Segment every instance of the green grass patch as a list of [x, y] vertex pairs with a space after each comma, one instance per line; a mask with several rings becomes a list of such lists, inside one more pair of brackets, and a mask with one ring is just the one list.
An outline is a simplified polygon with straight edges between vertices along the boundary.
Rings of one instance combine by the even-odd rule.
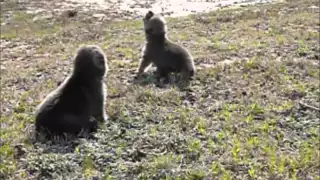
[[[316, 0], [292, 0], [276, 4], [267, 4], [235, 9], [229, 9], [177, 18], [167, 18], [170, 39], [186, 46], [195, 58], [195, 64], [198, 69], [194, 79], [186, 89], [182, 91], [176, 84], [160, 88], [155, 85], [155, 78], [151, 75], [146, 76], [141, 85], [132, 83], [132, 79], [138, 67], [144, 35], [142, 19], [138, 20], [95, 23], [90, 18], [84, 19], [80, 16], [73, 19], [37, 19], [23, 10], [11, 12], [16, 7], [11, 2], [6, 2], [1, 17], [1, 38], [4, 50], [1, 54], [1, 92], [0, 179], [17, 179], [36, 178], [58, 179], [65, 178], [88, 179], [265, 179], [319, 179], [320, 158], [319, 143], [319, 74], [319, 19], [317, 13], [310, 11], [309, 6], [319, 6]], [[58, 140], [51, 142], [33, 142], [32, 136], [34, 119], [33, 113], [37, 104], [71, 72], [73, 52], [80, 44], [99, 44], [106, 53], [110, 70], [106, 79], [108, 86], [107, 113], [110, 117], [109, 121], [99, 129], [92, 139]]]

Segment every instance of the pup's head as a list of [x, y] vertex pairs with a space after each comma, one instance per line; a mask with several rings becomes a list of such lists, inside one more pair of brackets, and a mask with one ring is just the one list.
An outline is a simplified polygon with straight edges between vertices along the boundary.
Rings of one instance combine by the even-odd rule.
[[145, 34], [148, 36], [156, 36], [165, 35], [167, 31], [166, 21], [165, 20], [162, 16], [158, 15], [155, 15], [152, 11], [148, 11], [143, 19], [144, 25]]
[[86, 74], [86, 76], [91, 77], [101, 77], [105, 76], [108, 70], [107, 60], [106, 55], [105, 55], [100, 47], [95, 45], [84, 45], [86, 46], [81, 46], [77, 51], [76, 55], [75, 56], [74, 69], [77, 73]]

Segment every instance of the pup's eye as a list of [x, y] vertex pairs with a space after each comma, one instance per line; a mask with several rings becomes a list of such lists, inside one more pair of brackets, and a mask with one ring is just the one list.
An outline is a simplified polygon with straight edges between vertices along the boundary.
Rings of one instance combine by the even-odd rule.
[[103, 60], [104, 58], [104, 56], [100, 54], [97, 54], [96, 58], [100, 60]]
[[99, 67], [100, 66], [102, 65], [106, 62], [104, 62], [104, 57], [101, 55], [97, 55], [96, 59], [95, 60], [95, 61]]
[[102, 64], [106, 63], [105, 62], [103, 58], [103, 56], [100, 60], [99, 58], [99, 63]]
[[152, 29], [147, 29], [145, 30], [146, 34], [151, 34], [152, 33]]

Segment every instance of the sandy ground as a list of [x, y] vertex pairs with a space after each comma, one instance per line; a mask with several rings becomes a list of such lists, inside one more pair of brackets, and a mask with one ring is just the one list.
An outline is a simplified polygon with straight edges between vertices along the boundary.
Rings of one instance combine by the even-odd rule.
[[[27, 9], [26, 13], [36, 15], [34, 19], [35, 21], [45, 19], [52, 19], [57, 16], [65, 14], [75, 13], [82, 18], [89, 18], [93, 16], [99, 22], [106, 20], [112, 20], [110, 21], [118, 20], [135, 19], [143, 17], [147, 11], [151, 10], [164, 16], [169, 16], [174, 17], [179, 16], [183, 16], [195, 13], [213, 11], [220, 8], [243, 6], [251, 4], [274, 2], [278, 2], [280, 0], [142, 0], [69, 0], [64, 0], [46, 1], [40, 0], [36, 1], [26, 0], [18, 0], [16, 3], [16, 10], [23, 9]], [[1, 10], [6, 12], [6, 16], [1, 23], [1, 25], [5, 25], [10, 19], [13, 11], [2, 7]], [[5, 2], [0, 2], [1, 4]]]
[[118, 7], [121, 11], [125, 11], [132, 12], [138, 15], [142, 15], [146, 13], [146, 11], [151, 10], [157, 13], [162, 13], [163, 15], [178, 16], [182, 16], [187, 15], [192, 13], [205, 12], [216, 10], [217, 8], [221, 8], [226, 7], [238, 5], [244, 5], [258, 3], [264, 3], [273, 1], [271, 0], [156, 0], [158, 1], [152, 0], [143, 0], [145, 1], [137, 0], [67, 0], [70, 2], [80, 3], [87, 4], [93, 4], [98, 6], [98, 7], [107, 9], [111, 7]]

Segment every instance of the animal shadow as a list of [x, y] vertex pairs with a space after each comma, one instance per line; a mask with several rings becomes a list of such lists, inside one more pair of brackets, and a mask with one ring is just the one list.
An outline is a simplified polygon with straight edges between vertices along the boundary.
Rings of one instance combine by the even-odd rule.
[[185, 91], [190, 85], [191, 79], [186, 80], [182, 78], [179, 74], [175, 74], [173, 73], [169, 74], [168, 78], [167, 79], [163, 78], [159, 78], [155, 71], [154, 71], [150, 73], [145, 73], [139, 76], [134, 76], [132, 81], [133, 83], [139, 85], [144, 86], [152, 84], [159, 88], [167, 88], [171, 86], [176, 86], [181, 91]]
[[38, 132], [34, 131], [34, 132], [29, 134], [28, 139], [35, 148], [39, 148], [43, 149], [43, 153], [52, 153], [63, 154], [70, 153], [74, 152], [75, 149], [82, 141], [87, 140], [96, 140], [95, 133], [96, 132], [87, 133], [89, 132], [84, 132], [77, 134], [79, 135], [65, 134], [67, 133], [56, 135], [50, 135], [50, 136], [46, 133], [42, 132]]

